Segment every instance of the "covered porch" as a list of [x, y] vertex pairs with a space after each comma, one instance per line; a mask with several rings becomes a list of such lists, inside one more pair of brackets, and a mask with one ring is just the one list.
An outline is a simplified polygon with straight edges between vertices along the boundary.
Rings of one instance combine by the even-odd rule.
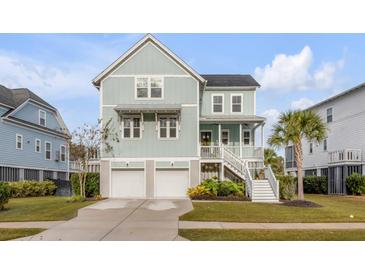
[[238, 119], [225, 121], [217, 118], [216, 119], [202, 120], [200, 122], [200, 156], [202, 160], [207, 159], [219, 159], [223, 158], [224, 149], [231, 151], [235, 155], [242, 159], [262, 161], [264, 154], [264, 130], [265, 120], [264, 118], [255, 116], [255, 119]]

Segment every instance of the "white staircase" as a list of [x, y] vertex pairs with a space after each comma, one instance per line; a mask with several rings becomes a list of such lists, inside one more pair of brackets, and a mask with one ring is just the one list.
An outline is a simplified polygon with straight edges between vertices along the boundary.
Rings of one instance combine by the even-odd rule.
[[224, 148], [222, 155], [224, 166], [231, 170], [235, 174], [239, 177], [246, 181], [246, 194], [251, 198], [252, 202], [258, 202], [275, 203], [279, 202], [279, 186], [277, 181], [272, 171], [270, 166], [264, 168], [265, 178], [264, 180], [253, 180], [248, 165], [247, 161], [244, 160], [237, 156], [229, 150]]

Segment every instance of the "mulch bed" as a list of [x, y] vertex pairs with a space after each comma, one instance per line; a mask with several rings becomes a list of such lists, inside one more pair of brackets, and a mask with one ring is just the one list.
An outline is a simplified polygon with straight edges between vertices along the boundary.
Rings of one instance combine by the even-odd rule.
[[196, 196], [191, 200], [203, 200], [220, 201], [250, 201], [250, 199], [246, 197], [242, 196], [211, 196], [205, 195], [207, 196], [201, 195], [203, 196]]
[[284, 202], [280, 205], [286, 206], [297, 207], [314, 208], [318, 208], [322, 207], [322, 206], [318, 204], [311, 201], [305, 200], [293, 200], [291, 201], [282, 201]]

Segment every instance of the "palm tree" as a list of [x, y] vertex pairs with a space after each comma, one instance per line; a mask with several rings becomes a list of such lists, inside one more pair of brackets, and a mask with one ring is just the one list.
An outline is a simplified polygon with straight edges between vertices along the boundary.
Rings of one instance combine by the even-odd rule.
[[298, 200], [304, 200], [304, 198], [302, 168], [303, 153], [302, 148], [302, 141], [305, 137], [309, 142], [314, 141], [320, 142], [325, 139], [327, 132], [327, 127], [319, 116], [311, 110], [305, 110], [303, 111], [290, 111], [280, 114], [278, 122], [273, 127], [272, 134], [269, 138], [268, 143], [274, 147], [285, 147], [292, 143], [294, 150], [294, 155], [297, 166], [298, 176]]
[[265, 166], [266, 166], [270, 165], [275, 175], [282, 175], [283, 173], [283, 169], [284, 161], [283, 157], [277, 155], [277, 154], [274, 149], [269, 148], [265, 148], [264, 151], [264, 162]]

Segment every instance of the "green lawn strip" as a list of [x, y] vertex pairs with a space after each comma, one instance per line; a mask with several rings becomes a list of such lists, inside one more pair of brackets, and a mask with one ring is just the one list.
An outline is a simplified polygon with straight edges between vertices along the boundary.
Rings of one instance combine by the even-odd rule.
[[49, 197], [42, 197], [20, 198], [16, 198], [10, 199], [8, 204], [5, 205], [5, 210], [0, 211], [0, 222], [25, 221], [48, 221], [67, 220], [72, 218], [77, 215], [77, 210], [81, 208], [89, 205], [94, 203], [94, 201], [90, 201], [69, 203], [67, 201], [67, 197], [57, 197], [51, 196]]
[[36, 228], [0, 228], [0, 241], [4, 241], [19, 238], [34, 235], [39, 233], [45, 230], [46, 229]]
[[[283, 223], [296, 222], [365, 222], [365, 197], [336, 196], [320, 195], [305, 195], [306, 199], [324, 206], [320, 208], [313, 208], [291, 207], [285, 206], [278, 204], [272, 204], [245, 202], [193, 202], [194, 210], [180, 217], [180, 220], [193, 221], [211, 221], [234, 222], [260, 222], [264, 223], [275, 222]], [[353, 218], [350, 217], [352, 214]]]
[[179, 229], [179, 235], [193, 241], [365, 241], [365, 230], [356, 229], [352, 230], [278, 230], [270, 230], [264, 229], [260, 230], [242, 229]]

